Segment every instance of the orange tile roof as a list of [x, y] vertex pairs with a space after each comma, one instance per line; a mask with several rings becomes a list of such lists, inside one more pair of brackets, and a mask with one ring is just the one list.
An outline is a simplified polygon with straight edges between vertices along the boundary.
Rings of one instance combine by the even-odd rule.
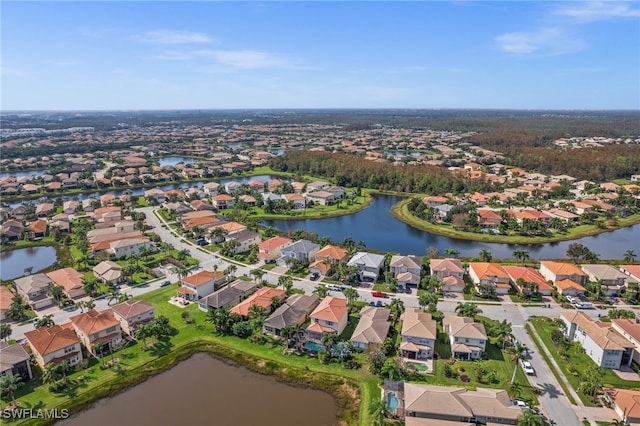
[[509, 276], [505, 270], [501, 265], [496, 263], [482, 262], [469, 262], [469, 268], [474, 270], [478, 278], [482, 279], [494, 277], [503, 278], [509, 278]]
[[314, 319], [325, 320], [323, 321], [339, 322], [348, 313], [348, 309], [346, 305], [346, 299], [336, 298], [332, 296], [325, 297], [311, 314], [310, 317]]
[[195, 286], [199, 286], [214, 280], [216, 281], [222, 279], [225, 275], [218, 271], [213, 272], [204, 270], [192, 275], [182, 278], [183, 283], [184, 282]]
[[565, 289], [572, 288], [579, 291], [584, 292], [587, 290], [581, 285], [569, 279], [562, 279], [564, 280], [556, 281], [555, 284], [559, 289]]
[[30, 224], [29, 226], [29, 230], [34, 233], [45, 233], [47, 228], [47, 221], [44, 219], [38, 219]]
[[12, 303], [14, 295], [6, 286], [0, 286], [0, 310], [5, 310], [9, 309]]
[[327, 271], [331, 268], [331, 265], [327, 263], [323, 260], [317, 260], [309, 265], [309, 268], [316, 268], [318, 269], [326, 272]]
[[327, 258], [335, 260], [341, 260], [346, 258], [348, 254], [346, 250], [340, 247], [335, 246], [331, 245], [327, 245], [317, 252], [316, 255], [317, 258]]
[[621, 268], [624, 268], [624, 270], [631, 274], [632, 274], [637, 277], [640, 277], [640, 265], [620, 265]]
[[636, 419], [640, 418], [640, 391], [620, 389], [610, 389], [606, 391], [619, 408], [627, 417]]
[[509, 275], [511, 279], [514, 283], [517, 283], [517, 280], [521, 278], [526, 282], [535, 282], [538, 286], [539, 290], [551, 290], [552, 288], [540, 273], [535, 269], [531, 267], [513, 266], [503, 266], [503, 268]]
[[277, 236], [262, 242], [259, 244], [259, 248], [263, 250], [271, 250], [275, 248], [279, 247], [285, 244], [288, 244], [294, 242], [290, 239], [285, 237]]
[[63, 287], [65, 291], [69, 292], [69, 291], [83, 287], [82, 278], [83, 280], [83, 275], [72, 268], [65, 268], [46, 273], [46, 275], [57, 285]]
[[220, 228], [230, 233], [243, 230], [247, 228], [246, 226], [241, 224], [237, 222], [227, 222], [217, 225], [215, 225], [209, 228], [209, 231], [216, 228]]
[[262, 287], [255, 293], [231, 309], [229, 313], [234, 313], [243, 316], [247, 316], [251, 307], [255, 305], [263, 307], [268, 309], [271, 305], [273, 297], [283, 298], [286, 293], [285, 289], [280, 289], [268, 287]]
[[219, 201], [230, 201], [234, 198], [226, 194], [220, 194], [213, 197], [212, 196], [212, 200]]
[[73, 344], [79, 343], [79, 339], [72, 327], [69, 329], [69, 322], [65, 325], [55, 325], [51, 327], [42, 327], [32, 331], [24, 332], [25, 336], [34, 350], [43, 356], [57, 351]]
[[572, 275], [587, 276], [587, 274], [574, 264], [570, 263], [566, 263], [551, 261], [541, 261], [541, 265], [543, 265], [553, 273], [556, 275]]
[[95, 333], [99, 332], [111, 327], [119, 325], [119, 321], [115, 317], [111, 309], [109, 309], [102, 311], [93, 310], [69, 317], [70, 321], [79, 329], [88, 336]]

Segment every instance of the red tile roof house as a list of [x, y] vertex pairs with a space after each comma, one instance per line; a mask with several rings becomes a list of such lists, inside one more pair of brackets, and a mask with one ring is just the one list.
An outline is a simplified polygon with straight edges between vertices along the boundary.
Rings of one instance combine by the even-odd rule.
[[477, 211], [478, 215], [478, 219], [480, 227], [484, 229], [497, 229], [502, 221], [502, 216], [498, 213], [492, 210], [478, 209]]
[[6, 315], [9, 310], [11, 306], [13, 301], [14, 295], [6, 286], [0, 286], [0, 321], [4, 321], [7, 317]]
[[51, 364], [55, 365], [66, 360], [72, 367], [82, 361], [82, 351], [79, 337], [77, 336], [71, 323], [61, 325], [55, 325], [51, 327], [42, 327], [38, 329], [24, 333], [30, 348], [38, 365], [43, 369], [47, 366]]
[[605, 398], [612, 403], [615, 411], [625, 423], [623, 424], [628, 424], [635, 425], [640, 424], [640, 391], [621, 389], [605, 389]]
[[474, 284], [478, 287], [489, 285], [495, 286], [497, 294], [506, 295], [511, 287], [510, 282], [510, 277], [501, 265], [496, 263], [480, 262], [471, 262], [469, 265], [469, 276]]
[[531, 267], [513, 266], [505, 266], [502, 268], [506, 271], [510, 278], [512, 285], [525, 294], [530, 294], [531, 290], [527, 288], [521, 288], [517, 280], [522, 279], [526, 283], [535, 283], [538, 287], [538, 292], [543, 295], [547, 296], [551, 295], [553, 289], [539, 272], [535, 269]]
[[179, 296], [187, 300], [195, 301], [211, 294], [215, 291], [215, 287], [220, 285], [227, 281], [227, 277], [221, 272], [216, 271], [214, 272], [204, 270], [195, 274], [182, 278], [181, 282], [181, 286], [177, 291]]
[[539, 270], [542, 276], [547, 280], [555, 282], [567, 279], [569, 279], [583, 286], [586, 284], [588, 276], [577, 266], [571, 263], [565, 263], [550, 261], [541, 261]]
[[348, 309], [346, 303], [346, 299], [337, 298], [327, 295], [310, 315], [311, 323], [306, 329], [305, 333], [308, 339], [320, 342], [324, 333], [335, 333], [339, 335], [346, 327], [348, 320]]
[[272, 306], [272, 302], [274, 297], [281, 299], [285, 297], [286, 291], [282, 289], [267, 287], [261, 287], [258, 291], [236, 305], [230, 310], [230, 313], [239, 315], [243, 317], [247, 317], [252, 306], [259, 306], [265, 308], [270, 314]]
[[139, 300], [128, 300], [124, 302], [111, 307], [115, 318], [119, 321], [122, 331], [133, 337], [136, 329], [139, 325], [146, 324], [154, 319], [154, 307], [145, 301]]
[[69, 318], [79, 338], [88, 351], [95, 355], [101, 352], [96, 350], [96, 345], [101, 342], [104, 346], [101, 353], [115, 350], [119, 348], [122, 342], [122, 330], [119, 322], [115, 317], [111, 309], [101, 311], [93, 310], [76, 315]]
[[281, 256], [281, 249], [286, 246], [293, 242], [291, 239], [279, 236], [277, 236], [262, 242], [258, 246], [259, 248], [258, 257], [266, 262], [274, 261]]
[[83, 287], [83, 275], [72, 268], [64, 268], [46, 273], [47, 277], [56, 285], [62, 287], [65, 293], [69, 298], [74, 299], [87, 295]]

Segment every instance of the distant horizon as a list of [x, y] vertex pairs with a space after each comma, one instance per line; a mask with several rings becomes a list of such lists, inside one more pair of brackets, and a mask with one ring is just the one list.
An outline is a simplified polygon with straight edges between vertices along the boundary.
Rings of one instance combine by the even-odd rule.
[[258, 2], [248, 1], [226, 2], [128, 1], [106, 2], [57, 0], [42, 2], [3, 1], [1, 21], [2, 51], [0, 108], [4, 111], [122, 111], [308, 109], [434, 109], [586, 111], [628, 111], [640, 110], [640, 50], [637, 43], [640, 30], [640, 1], [381, 1], [299, 2], [277, 1]]

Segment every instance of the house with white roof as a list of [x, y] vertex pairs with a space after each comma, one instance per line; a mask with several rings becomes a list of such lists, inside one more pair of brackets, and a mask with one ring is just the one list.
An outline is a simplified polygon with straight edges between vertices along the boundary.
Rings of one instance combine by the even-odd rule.
[[349, 260], [348, 265], [357, 267], [359, 276], [361, 281], [366, 281], [373, 282], [377, 281], [381, 269], [384, 263], [385, 257], [382, 255], [365, 252], [358, 252]]

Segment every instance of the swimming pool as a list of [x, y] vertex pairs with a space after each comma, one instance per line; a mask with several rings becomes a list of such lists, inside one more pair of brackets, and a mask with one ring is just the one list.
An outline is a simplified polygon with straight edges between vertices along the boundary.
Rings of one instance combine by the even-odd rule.
[[387, 405], [390, 410], [393, 411], [397, 409], [399, 405], [399, 402], [394, 392], [388, 392]]
[[325, 349], [324, 345], [311, 341], [306, 341], [303, 345], [304, 348], [308, 350], [316, 353], [320, 351], [321, 350]]

